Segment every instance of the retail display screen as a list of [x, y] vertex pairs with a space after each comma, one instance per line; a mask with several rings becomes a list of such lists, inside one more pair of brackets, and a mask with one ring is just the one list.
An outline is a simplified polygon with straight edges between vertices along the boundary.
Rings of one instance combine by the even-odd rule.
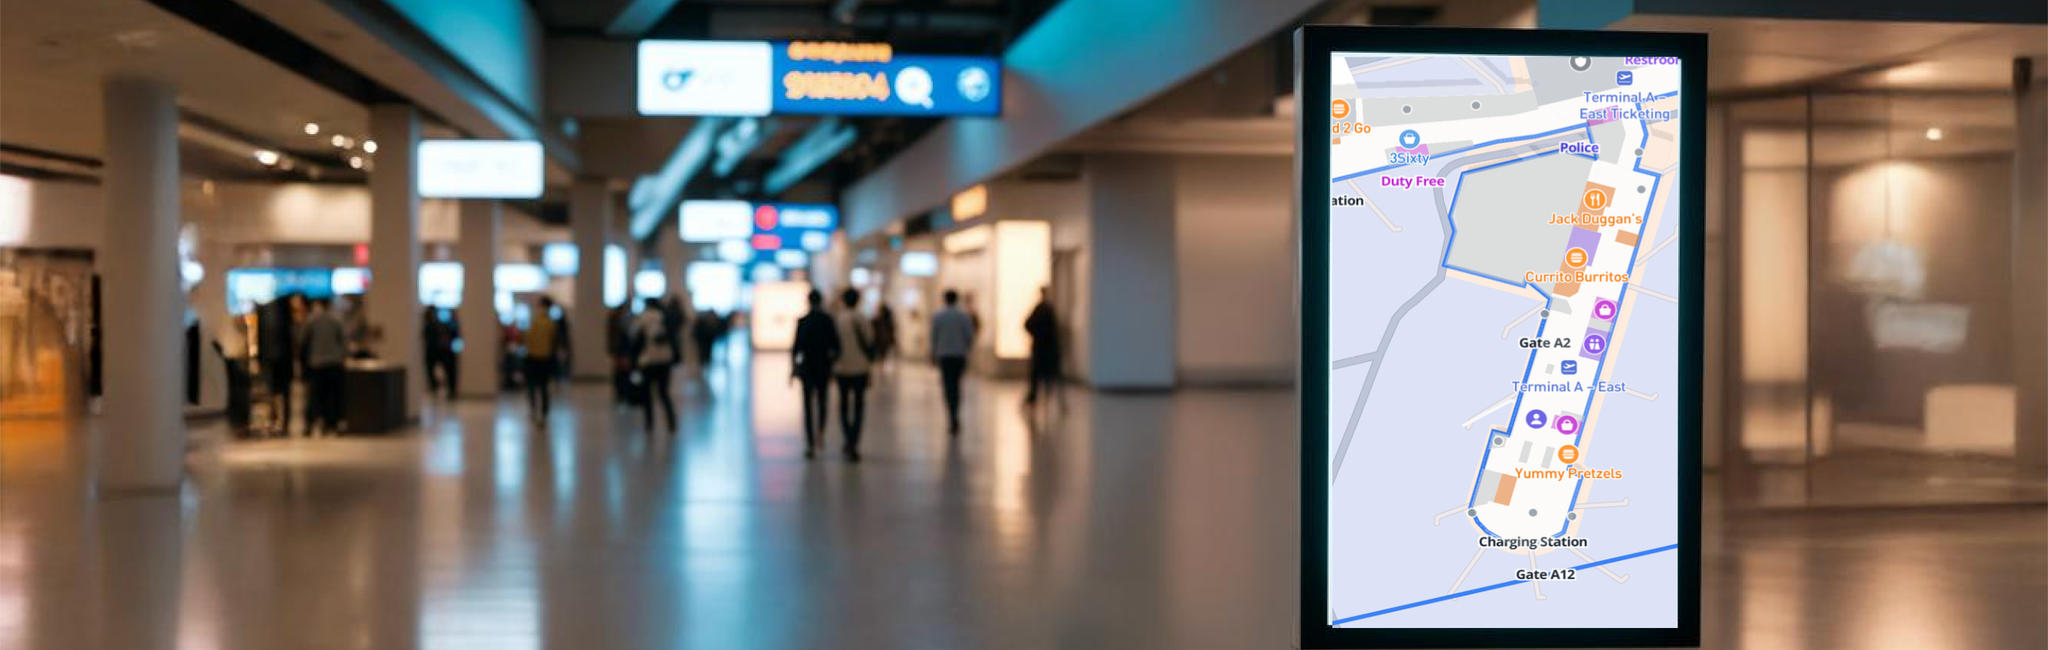
[[1298, 166], [1302, 195], [1304, 526], [1302, 625], [1305, 647], [1692, 645], [1698, 644], [1699, 389], [1704, 36], [1674, 34], [1309, 27], [1298, 33]]
[[225, 298], [230, 313], [241, 314], [278, 298], [296, 294], [309, 299], [330, 298], [335, 295], [331, 275], [336, 270], [325, 268], [280, 268], [257, 267], [229, 269], [225, 277]]
[[504, 198], [529, 199], [541, 197], [544, 188], [545, 163], [543, 147], [536, 141], [508, 140], [422, 140], [417, 147], [417, 179], [419, 196], [430, 198]]

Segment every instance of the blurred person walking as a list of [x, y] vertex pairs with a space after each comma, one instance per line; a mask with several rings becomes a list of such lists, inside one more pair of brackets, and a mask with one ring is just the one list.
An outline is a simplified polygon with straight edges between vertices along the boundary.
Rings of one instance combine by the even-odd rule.
[[829, 389], [835, 363], [841, 352], [841, 343], [834, 320], [824, 311], [822, 294], [814, 288], [807, 296], [809, 311], [798, 320], [792, 350], [792, 381], [801, 381], [806, 445], [805, 459], [813, 458], [829, 418]]
[[1058, 320], [1051, 304], [1050, 287], [1041, 287], [1041, 299], [1028, 316], [1023, 326], [1031, 338], [1029, 368], [1029, 387], [1025, 403], [1029, 405], [1037, 404], [1041, 389], [1054, 395], [1063, 410], [1066, 406], [1061, 381], [1061, 336]]
[[877, 312], [873, 320], [873, 329], [875, 337], [875, 354], [873, 360], [877, 374], [881, 371], [886, 360], [891, 357], [898, 343], [895, 317], [886, 300], [882, 300], [877, 306]]
[[294, 293], [275, 300], [260, 308], [258, 319], [258, 354], [261, 361], [259, 371], [263, 376], [268, 390], [267, 404], [269, 412], [265, 428], [270, 435], [281, 435], [288, 432], [289, 416], [293, 409], [292, 394], [299, 356], [295, 351], [298, 341], [295, 303], [302, 298]]
[[427, 359], [427, 378], [431, 394], [438, 396], [442, 395], [441, 389], [445, 386], [445, 396], [451, 400], [456, 396], [459, 377], [459, 365], [457, 361], [461, 339], [460, 325], [451, 309], [435, 307], [428, 310], [423, 327], [423, 337]]
[[308, 398], [304, 420], [306, 437], [311, 437], [322, 430], [329, 435], [337, 435], [342, 417], [342, 389], [343, 365], [349, 353], [347, 327], [327, 299], [312, 300], [311, 313], [300, 333], [308, 388]]
[[558, 373], [558, 361], [568, 349], [567, 324], [556, 317], [556, 306], [551, 297], [543, 295], [538, 298], [538, 308], [531, 312], [526, 339], [526, 358], [523, 373], [531, 417], [536, 421], [544, 421], [551, 409], [551, 389]]
[[835, 333], [842, 344], [842, 349], [834, 363], [833, 372], [839, 388], [841, 425], [844, 438], [843, 455], [850, 462], [860, 461], [859, 447], [870, 368], [876, 356], [877, 340], [870, 322], [859, 313], [860, 292], [848, 287], [841, 294], [843, 307], [835, 318]]
[[718, 334], [717, 317], [709, 310], [701, 310], [691, 320], [690, 331], [697, 350], [698, 361], [697, 374], [700, 379], [704, 378], [710, 367]]
[[685, 365], [687, 349], [684, 344], [689, 315], [684, 309], [684, 303], [679, 295], [671, 293], [662, 302], [663, 323], [669, 337], [669, 343], [676, 357], [675, 365]]
[[943, 294], [944, 306], [933, 316], [930, 330], [931, 354], [940, 371], [948, 419], [948, 433], [957, 436], [960, 430], [959, 408], [961, 399], [961, 384], [976, 332], [975, 320], [959, 306], [959, 292], [949, 289]]
[[670, 392], [670, 375], [677, 358], [676, 341], [666, 325], [667, 317], [659, 299], [651, 297], [644, 299], [644, 309], [634, 320], [631, 330], [632, 348], [635, 352], [635, 361], [646, 393], [643, 397], [643, 424], [646, 430], [653, 432], [655, 403], [658, 399], [663, 412], [668, 431], [673, 434], [677, 429], [676, 418]]
[[634, 365], [630, 335], [632, 316], [628, 311], [627, 305], [623, 303], [609, 310], [607, 317], [607, 350], [612, 359], [615, 404], [633, 405], [639, 401], [633, 377]]

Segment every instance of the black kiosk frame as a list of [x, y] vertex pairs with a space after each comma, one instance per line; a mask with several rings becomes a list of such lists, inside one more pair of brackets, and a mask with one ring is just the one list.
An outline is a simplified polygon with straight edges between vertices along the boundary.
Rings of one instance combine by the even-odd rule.
[[[1305, 26], [1295, 32], [1297, 111], [1296, 176], [1298, 183], [1301, 339], [1299, 413], [1302, 436], [1300, 641], [1303, 648], [1697, 646], [1700, 642], [1701, 399], [1702, 364], [1706, 36], [1700, 34], [1436, 28]], [[1679, 102], [1680, 130], [1678, 215], [1680, 288], [1678, 325], [1676, 482], [1679, 508], [1677, 539], [1677, 627], [1663, 628], [1344, 628], [1333, 625], [1328, 601], [1329, 490], [1329, 354], [1330, 110], [1330, 65], [1332, 52], [1367, 52], [1517, 56], [1674, 57], [1682, 61]]]

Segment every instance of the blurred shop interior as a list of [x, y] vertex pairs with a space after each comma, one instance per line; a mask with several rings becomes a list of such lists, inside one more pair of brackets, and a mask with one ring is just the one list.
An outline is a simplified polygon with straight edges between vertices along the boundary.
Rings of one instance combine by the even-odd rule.
[[[175, 91], [177, 284], [184, 295], [183, 407], [191, 417], [218, 417], [263, 345], [264, 315], [283, 294], [335, 299], [365, 367], [414, 323], [364, 317], [365, 290], [414, 291], [425, 320], [457, 317], [470, 331], [523, 331], [539, 294], [583, 315], [674, 294], [725, 320], [759, 350], [783, 349], [807, 287], [857, 289], [904, 318], [903, 346], [922, 350], [925, 322], [945, 288], [994, 322], [1021, 322], [1044, 286], [1066, 321], [1068, 379], [1103, 390], [1289, 386], [1295, 366], [1291, 41], [1286, 26], [1303, 22], [1699, 31], [1710, 34], [1706, 461], [1722, 504], [1734, 508], [2048, 503], [2048, 416], [2043, 416], [2044, 186], [2048, 186], [2048, 32], [2021, 3], [1934, 3], [1885, 13], [1804, 0], [1764, 6], [1673, 2], [1290, 2], [1244, 14], [1292, 16], [1224, 50], [1130, 73], [1161, 75], [1082, 109], [1056, 104], [1081, 91], [1043, 77], [1085, 68], [1034, 27], [1063, 3], [867, 3], [848, 24], [804, 3], [681, 4], [639, 24], [572, 2], [468, 2], [477, 13], [452, 17], [426, 2], [197, 2], [4, 0], [0, 51], [0, 419], [10, 423], [94, 413], [105, 377], [126, 362], [104, 355], [103, 277], [135, 261], [109, 258], [108, 244], [138, 233], [107, 220], [106, 159], [132, 144], [109, 141], [124, 108], [101, 101], [110, 75], [143, 69]], [[627, 77], [594, 69], [631, 65], [631, 38], [839, 38], [883, 36], [901, 52], [1003, 56], [1013, 78], [1002, 119], [801, 116], [653, 119], [634, 114]], [[547, 149], [545, 192], [480, 208], [458, 200], [419, 199], [411, 236], [373, 241], [379, 166], [400, 164], [383, 137], [538, 139]], [[787, 218], [821, 205], [833, 226], [772, 247], [688, 233], [690, 211]], [[978, 342], [973, 367], [992, 376], [1022, 376], [1029, 341], [1004, 327]], [[517, 386], [509, 356], [461, 362], [467, 376], [499, 377], [487, 390]], [[465, 39], [450, 20], [470, 20], [518, 38]], [[419, 105], [410, 123], [374, 108], [403, 98]]]

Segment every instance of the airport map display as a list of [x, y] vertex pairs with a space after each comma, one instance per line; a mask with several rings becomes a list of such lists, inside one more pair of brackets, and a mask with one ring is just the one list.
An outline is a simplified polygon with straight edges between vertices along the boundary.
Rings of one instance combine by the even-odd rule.
[[1329, 625], [1342, 628], [1672, 628], [1680, 625], [1680, 303], [1679, 189], [1680, 61], [1661, 57], [1507, 56], [1332, 52], [1329, 104], [1300, 110], [1329, 110], [1327, 604]]

